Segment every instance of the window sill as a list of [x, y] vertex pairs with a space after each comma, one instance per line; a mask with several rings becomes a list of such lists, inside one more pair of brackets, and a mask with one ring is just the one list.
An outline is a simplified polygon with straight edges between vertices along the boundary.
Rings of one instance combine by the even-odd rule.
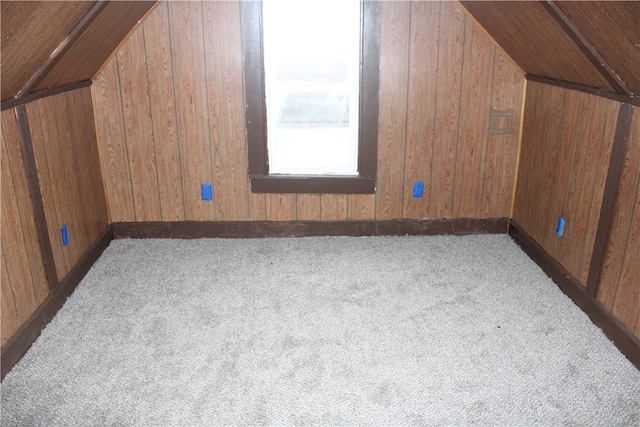
[[333, 176], [323, 175], [251, 175], [251, 185], [253, 193], [320, 193], [343, 194], [373, 194], [375, 190], [376, 177], [351, 176], [337, 175]]

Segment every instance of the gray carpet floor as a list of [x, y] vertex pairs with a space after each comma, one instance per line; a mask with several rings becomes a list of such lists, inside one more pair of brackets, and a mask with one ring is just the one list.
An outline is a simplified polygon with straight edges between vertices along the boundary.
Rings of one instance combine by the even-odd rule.
[[2, 426], [126, 425], [130, 426], [217, 425], [567, 425], [640, 426], [640, 372], [612, 345], [604, 335], [506, 235], [454, 237], [339, 237], [278, 239], [114, 240], [21, 362], [6, 377], [1, 386]]

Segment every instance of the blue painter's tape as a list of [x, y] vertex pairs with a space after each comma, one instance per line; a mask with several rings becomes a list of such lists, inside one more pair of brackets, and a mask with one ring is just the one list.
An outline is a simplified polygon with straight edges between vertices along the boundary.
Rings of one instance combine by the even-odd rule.
[[424, 188], [424, 182], [423, 182], [417, 181], [419, 182], [414, 182], [413, 193], [413, 197], [416, 198], [420, 198], [423, 196]]
[[62, 243], [64, 247], [68, 246], [69, 242], [69, 234], [67, 225], [63, 225], [61, 228], [61, 233]]
[[206, 201], [210, 201], [213, 200], [213, 193], [212, 184], [201, 184], [201, 196], [202, 200]]
[[556, 234], [559, 236], [557, 237], [562, 237], [564, 233], [565, 225], [565, 220], [562, 216], [558, 216], [558, 221], [556, 229]]

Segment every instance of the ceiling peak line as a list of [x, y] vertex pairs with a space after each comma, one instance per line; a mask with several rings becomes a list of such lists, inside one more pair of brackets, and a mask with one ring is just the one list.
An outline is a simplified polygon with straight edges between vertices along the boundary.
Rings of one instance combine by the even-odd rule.
[[56, 47], [49, 57], [36, 72], [26, 83], [13, 99], [17, 99], [29, 94], [31, 90], [35, 87], [45, 78], [47, 74], [64, 54], [82, 34], [106, 6], [107, 1], [100, 0], [95, 3], [71, 31], [67, 37]]
[[575, 43], [599, 72], [612, 86], [618, 93], [633, 97], [634, 94], [611, 67], [604, 59], [589, 40], [585, 37], [571, 20], [560, 8], [554, 1], [550, 0], [540, 2], [545, 9]]

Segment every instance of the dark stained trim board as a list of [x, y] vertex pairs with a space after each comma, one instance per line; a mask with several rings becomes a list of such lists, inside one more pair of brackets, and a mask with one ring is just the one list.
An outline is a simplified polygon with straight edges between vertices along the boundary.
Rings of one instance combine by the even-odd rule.
[[554, 281], [566, 295], [588, 315], [594, 324], [601, 328], [627, 358], [640, 370], [640, 341], [632, 335], [598, 302], [586, 293], [585, 288], [573, 277], [536, 242], [516, 224], [505, 218], [487, 219], [441, 219], [362, 221], [279, 221], [189, 222], [111, 223], [61, 283], [57, 290], [48, 297], [31, 317], [16, 333], [2, 349], [1, 359], [2, 379], [7, 374], [32, 345], [48, 322], [52, 319], [86, 274], [114, 238], [200, 238], [204, 237], [235, 238], [262, 237], [346, 236], [401, 235], [436, 235], [509, 234], [513, 239]]
[[370, 194], [375, 193], [376, 177], [354, 176], [336, 176], [292, 175], [251, 175], [251, 188], [253, 193], [307, 193], [330, 194]]
[[50, 294], [27, 321], [23, 324], [9, 341], [1, 349], [1, 375], [2, 379], [25, 354], [38, 337], [45, 326], [49, 323], [64, 304], [66, 300], [72, 293], [89, 270], [108, 246], [113, 239], [112, 227], [108, 225], [97, 241], [93, 244], [64, 279], [60, 282], [55, 291]]
[[602, 329], [605, 334], [616, 346], [636, 367], [640, 370], [640, 341], [635, 337], [616, 319], [609, 313], [605, 307], [587, 293], [583, 285], [551, 256], [530, 236], [512, 221], [509, 226], [509, 234], [513, 239], [523, 250], [558, 286], [576, 305], [586, 313], [594, 324]]
[[362, 12], [360, 58], [360, 81], [358, 155], [357, 176], [312, 175], [298, 176], [277, 175], [269, 173], [265, 95], [265, 77], [263, 68], [264, 56], [263, 40], [262, 3], [258, 1], [241, 1], [242, 44], [244, 67], [244, 84], [246, 100], [246, 122], [249, 172], [252, 193], [374, 194], [377, 169], [379, 94], [380, 72], [381, 8], [379, 1], [363, 1]]
[[492, 219], [454, 219], [390, 220], [377, 221], [373, 220], [303, 221], [233, 221], [227, 222], [205, 221], [128, 223], [124, 222], [112, 223], [114, 238], [251, 238], [276, 237], [346, 236], [414, 235], [458, 235], [481, 234], [503, 234], [507, 232], [509, 220], [505, 218], [494, 218]]
[[525, 77], [527, 80], [560, 87], [571, 90], [575, 90], [593, 95], [602, 97], [620, 102], [638, 106], [640, 106], [640, 98], [623, 95], [605, 90], [562, 81], [560, 81], [544, 77], [527, 74]]
[[618, 76], [612, 68], [598, 52], [595, 48], [582, 34], [579, 30], [570, 20], [562, 10], [552, 1], [541, 1], [541, 4], [567, 34], [576, 44], [578, 48], [582, 51], [598, 71], [612, 86], [618, 93], [632, 97], [632, 92]]
[[39, 99], [86, 87], [91, 86], [92, 82], [91, 80], [84, 81], [56, 88], [36, 92], [22, 98], [15, 98], [4, 101], [1, 104], [1, 110], [4, 110], [28, 103]]
[[628, 139], [633, 115], [633, 107], [629, 104], [621, 104], [611, 151], [610, 160], [605, 185], [598, 224], [586, 287], [587, 294], [592, 298], [596, 297], [606, 254], [606, 250], [612, 227], [616, 201], [620, 185], [628, 143]]
[[36, 228], [48, 284], [50, 290], [54, 290], [58, 284], [58, 280], [52, 248], [48, 231], [43, 201], [39, 181], [36, 163], [25, 105], [19, 105], [15, 110], [18, 126], [19, 140], [24, 166], [26, 172], [30, 198], [34, 215]]
[[47, 60], [27, 82], [17, 94], [16, 96], [17, 100], [27, 94], [45, 78], [47, 74], [64, 54], [101, 12], [108, 2], [100, 0], [95, 3], [73, 29]]

